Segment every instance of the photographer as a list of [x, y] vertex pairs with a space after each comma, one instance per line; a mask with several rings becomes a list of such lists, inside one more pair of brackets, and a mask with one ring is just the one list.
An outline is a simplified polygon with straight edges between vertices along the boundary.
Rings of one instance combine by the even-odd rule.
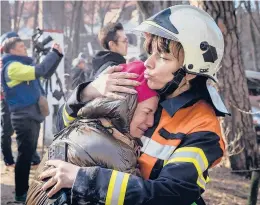
[[11, 122], [17, 136], [18, 151], [18, 155], [15, 168], [15, 200], [21, 202], [25, 201], [28, 188], [28, 184], [30, 168], [32, 156], [36, 149], [38, 137], [39, 136], [40, 124], [48, 114], [48, 107], [46, 99], [43, 97], [44, 93], [39, 81], [39, 77], [49, 77], [54, 73], [63, 56], [60, 46], [58, 44], [54, 44], [51, 50], [40, 64], [34, 65], [32, 58], [28, 57], [26, 48], [23, 41], [17, 37], [6, 39], [3, 46], [3, 50], [5, 54], [2, 58], [3, 68], [1, 75], [5, 98], [11, 113]]
[[[13, 158], [11, 146], [12, 142], [11, 137], [13, 135], [14, 131], [11, 124], [10, 113], [8, 106], [4, 97], [2, 86], [1, 87], [1, 148], [5, 165], [6, 166], [6, 170], [12, 170], [15, 166], [15, 162]], [[2, 48], [3, 42], [4, 42], [8, 39], [14, 37], [19, 37], [17, 33], [12, 31], [6, 33], [1, 36], [1, 54], [3, 54]], [[40, 162], [41, 160], [36, 150], [33, 155], [31, 164], [37, 166]], [[2, 69], [2, 58], [0, 62], [1, 64], [1, 71]]]

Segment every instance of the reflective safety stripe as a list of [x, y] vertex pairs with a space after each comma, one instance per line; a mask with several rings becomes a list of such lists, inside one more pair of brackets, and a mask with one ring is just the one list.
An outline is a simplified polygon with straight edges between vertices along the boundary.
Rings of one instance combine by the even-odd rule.
[[123, 205], [124, 203], [125, 195], [128, 182], [129, 178], [130, 175], [125, 173], [119, 172], [115, 170], [113, 170], [109, 184], [107, 193], [105, 205]]
[[206, 181], [207, 183], [211, 181], [210, 180], [209, 176], [207, 176]]
[[75, 118], [70, 116], [69, 115], [66, 110], [65, 107], [66, 107], [66, 103], [63, 108], [63, 110], [62, 115], [64, 124], [66, 127], [70, 125], [69, 124], [75, 120]]
[[142, 136], [141, 140], [143, 144], [143, 148], [142, 146], [141, 151], [142, 152], [153, 157], [155, 157], [162, 160], [168, 160], [169, 158], [176, 148], [176, 146], [164, 145], [162, 145], [159, 143], [150, 138], [143, 136]]
[[206, 181], [202, 175], [200, 175], [197, 180], [197, 184], [203, 189], [205, 190], [206, 182]]
[[198, 175], [202, 175], [202, 174], [208, 167], [208, 161], [202, 149], [194, 147], [184, 147], [176, 150], [171, 156], [167, 163], [165, 163], [165, 165], [176, 162], [188, 162], [193, 163], [196, 168]]

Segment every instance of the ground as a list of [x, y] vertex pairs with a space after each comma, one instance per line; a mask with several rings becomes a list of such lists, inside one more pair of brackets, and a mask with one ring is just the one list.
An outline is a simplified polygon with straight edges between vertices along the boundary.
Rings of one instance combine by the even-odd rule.
[[[249, 191], [250, 184], [250, 180], [240, 176], [231, 173], [230, 169], [223, 167], [216, 167], [209, 172], [211, 181], [207, 186], [207, 190], [203, 195], [207, 205], [247, 205], [247, 199]], [[13, 170], [6, 170], [3, 162], [1, 158], [0, 164], [1, 166], [1, 205], [7, 205], [18, 204], [14, 202], [14, 174]], [[42, 141], [40, 137], [38, 151], [40, 155], [42, 150], [40, 145]], [[14, 137], [13, 140], [13, 150], [16, 150], [16, 145]], [[31, 170], [30, 178], [32, 178], [34, 174], [35, 170]], [[260, 205], [260, 191], [259, 189], [258, 200], [258, 205]], [[16, 153], [13, 154], [16, 155]]]

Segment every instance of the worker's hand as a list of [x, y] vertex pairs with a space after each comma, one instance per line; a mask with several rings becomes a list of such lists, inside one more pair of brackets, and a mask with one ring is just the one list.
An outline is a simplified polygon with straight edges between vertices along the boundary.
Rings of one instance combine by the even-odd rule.
[[98, 78], [96, 79], [91, 83], [82, 91], [81, 96], [81, 100], [84, 102], [93, 99], [97, 97], [104, 96], [116, 99], [124, 99], [124, 97], [114, 92], [116, 92], [134, 94], [138, 93], [136, 92], [134, 88], [125, 87], [128, 86], [137, 86], [141, 84], [137, 81], [130, 79], [132, 78], [136, 78], [140, 75], [134, 73], [120, 72], [123, 68], [120, 66], [113, 66], [108, 68], [107, 68], [104, 72], [100, 74]]
[[48, 192], [47, 196], [50, 197], [54, 195], [56, 193], [63, 188], [72, 188], [75, 179], [80, 168], [78, 166], [59, 160], [50, 160], [45, 163], [46, 166], [53, 166], [52, 168], [45, 171], [39, 175], [39, 179], [42, 180], [46, 178], [51, 178], [43, 185], [42, 190], [45, 191], [49, 188], [54, 187]]
[[57, 50], [60, 54], [63, 54], [62, 50], [59, 44], [57, 43], [53, 43], [52, 48]]

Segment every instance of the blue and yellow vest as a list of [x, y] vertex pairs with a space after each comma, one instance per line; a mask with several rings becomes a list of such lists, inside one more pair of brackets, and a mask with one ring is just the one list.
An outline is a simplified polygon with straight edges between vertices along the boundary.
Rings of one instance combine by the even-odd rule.
[[2, 57], [3, 68], [1, 74], [2, 86], [4, 91], [4, 95], [7, 102], [10, 110], [11, 112], [20, 110], [26, 107], [37, 103], [42, 92], [42, 88], [38, 79], [30, 81], [23, 81], [19, 84], [13, 87], [10, 87], [6, 84], [11, 81], [11, 80], [8, 75], [8, 66], [13, 62], [19, 62], [25, 65], [33, 65], [33, 59], [29, 57], [23, 56], [19, 56], [8, 54]]

